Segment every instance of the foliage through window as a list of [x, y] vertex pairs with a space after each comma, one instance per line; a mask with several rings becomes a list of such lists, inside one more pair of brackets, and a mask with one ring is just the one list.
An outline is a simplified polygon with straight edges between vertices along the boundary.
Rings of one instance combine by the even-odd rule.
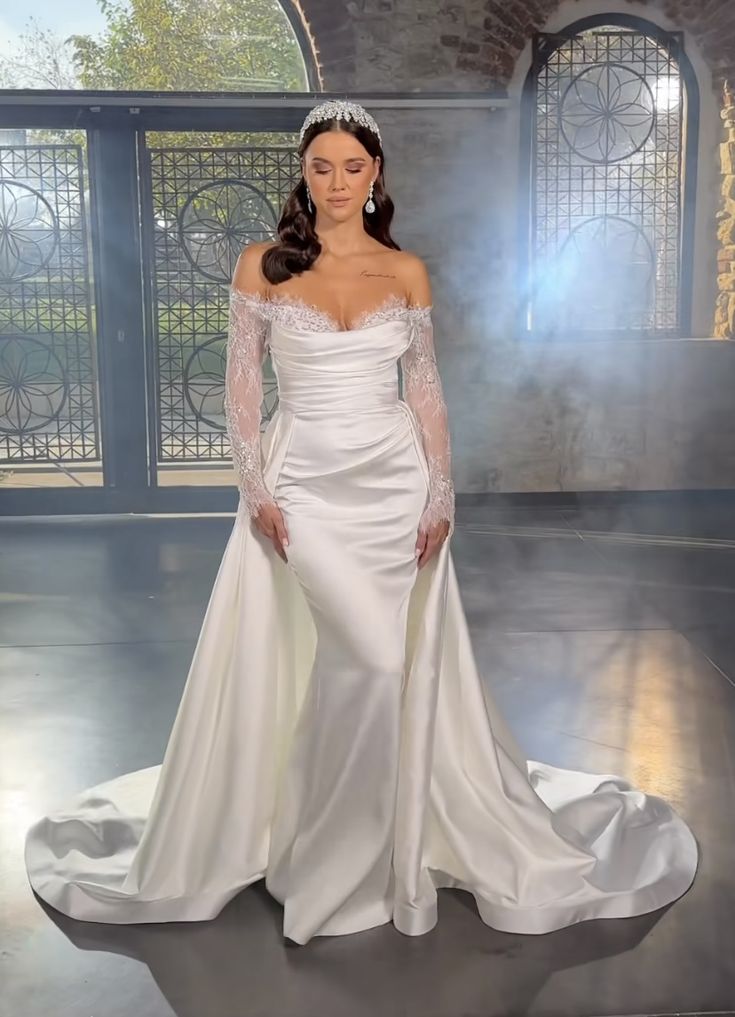
[[0, 88], [249, 92], [262, 90], [295, 91], [308, 89], [303, 55], [280, 0], [76, 0], [74, 22], [88, 29], [70, 34], [62, 29], [69, 21], [67, 4], [58, 7], [33, 2], [5, 16], [6, 27], [15, 30], [15, 38], [4, 40], [0, 54]]

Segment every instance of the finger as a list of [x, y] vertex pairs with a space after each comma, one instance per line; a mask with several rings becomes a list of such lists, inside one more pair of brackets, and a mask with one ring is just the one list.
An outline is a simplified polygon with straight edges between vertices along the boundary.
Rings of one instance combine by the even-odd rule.
[[428, 531], [419, 530], [416, 545], [417, 566], [421, 568], [426, 559], [426, 555], [428, 544]]
[[418, 560], [418, 565], [420, 569], [429, 561], [436, 547], [436, 542], [432, 539], [427, 539], [426, 544]]
[[415, 548], [415, 551], [417, 558], [424, 549], [426, 545], [427, 539], [427, 533], [422, 530], [418, 530]]
[[287, 559], [285, 552], [277, 535], [274, 535], [272, 540], [273, 546], [276, 552], [282, 559], [286, 563]]
[[275, 529], [279, 540], [283, 547], [287, 547], [289, 543], [287, 531], [283, 519], [282, 514], [277, 520], [275, 524]]

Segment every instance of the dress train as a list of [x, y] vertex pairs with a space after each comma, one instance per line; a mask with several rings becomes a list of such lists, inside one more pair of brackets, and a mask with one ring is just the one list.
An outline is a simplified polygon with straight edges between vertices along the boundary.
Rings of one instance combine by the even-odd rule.
[[[283, 934], [301, 944], [315, 935], [351, 933], [391, 921], [406, 935], [424, 934], [437, 922], [437, 888], [454, 886], [472, 892], [482, 920], [500, 931], [539, 934], [592, 918], [632, 916], [656, 910], [681, 896], [695, 879], [698, 843], [682, 817], [663, 799], [640, 791], [620, 775], [587, 773], [526, 759], [479, 678], [448, 540], [420, 571], [413, 555], [417, 521], [424, 511], [447, 513], [450, 497], [446, 436], [437, 425], [439, 395], [425, 314], [392, 306], [350, 330], [324, 326], [314, 311], [269, 303], [271, 348], [279, 384], [279, 408], [261, 437], [257, 432], [260, 392], [253, 381], [263, 347], [259, 330], [252, 361], [237, 360], [248, 386], [232, 404], [233, 448], [240, 464], [244, 495], [216, 577], [163, 762], [95, 785], [31, 826], [24, 855], [30, 882], [39, 895], [63, 913], [85, 921], [116, 923], [196, 921], [214, 918], [235, 895], [259, 878], [284, 906]], [[252, 506], [273, 493], [282, 508], [292, 538], [285, 563], [251, 521]], [[397, 395], [396, 360], [407, 365], [409, 404]], [[424, 347], [417, 347], [417, 323], [424, 323]], [[249, 411], [235, 434], [234, 414]]]

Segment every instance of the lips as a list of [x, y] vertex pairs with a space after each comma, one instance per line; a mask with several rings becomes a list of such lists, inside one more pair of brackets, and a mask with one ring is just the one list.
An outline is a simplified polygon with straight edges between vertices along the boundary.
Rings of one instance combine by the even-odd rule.
[[328, 199], [330, 203], [335, 204], [345, 204], [350, 200], [347, 198], [343, 198], [341, 199]]

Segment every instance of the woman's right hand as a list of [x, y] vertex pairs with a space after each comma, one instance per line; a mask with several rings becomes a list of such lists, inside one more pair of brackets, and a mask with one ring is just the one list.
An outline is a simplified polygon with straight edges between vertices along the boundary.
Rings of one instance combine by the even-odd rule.
[[275, 502], [270, 502], [261, 506], [257, 514], [253, 517], [255, 525], [260, 532], [271, 540], [276, 551], [283, 560], [288, 561], [284, 549], [288, 544], [288, 535], [281, 510]]

